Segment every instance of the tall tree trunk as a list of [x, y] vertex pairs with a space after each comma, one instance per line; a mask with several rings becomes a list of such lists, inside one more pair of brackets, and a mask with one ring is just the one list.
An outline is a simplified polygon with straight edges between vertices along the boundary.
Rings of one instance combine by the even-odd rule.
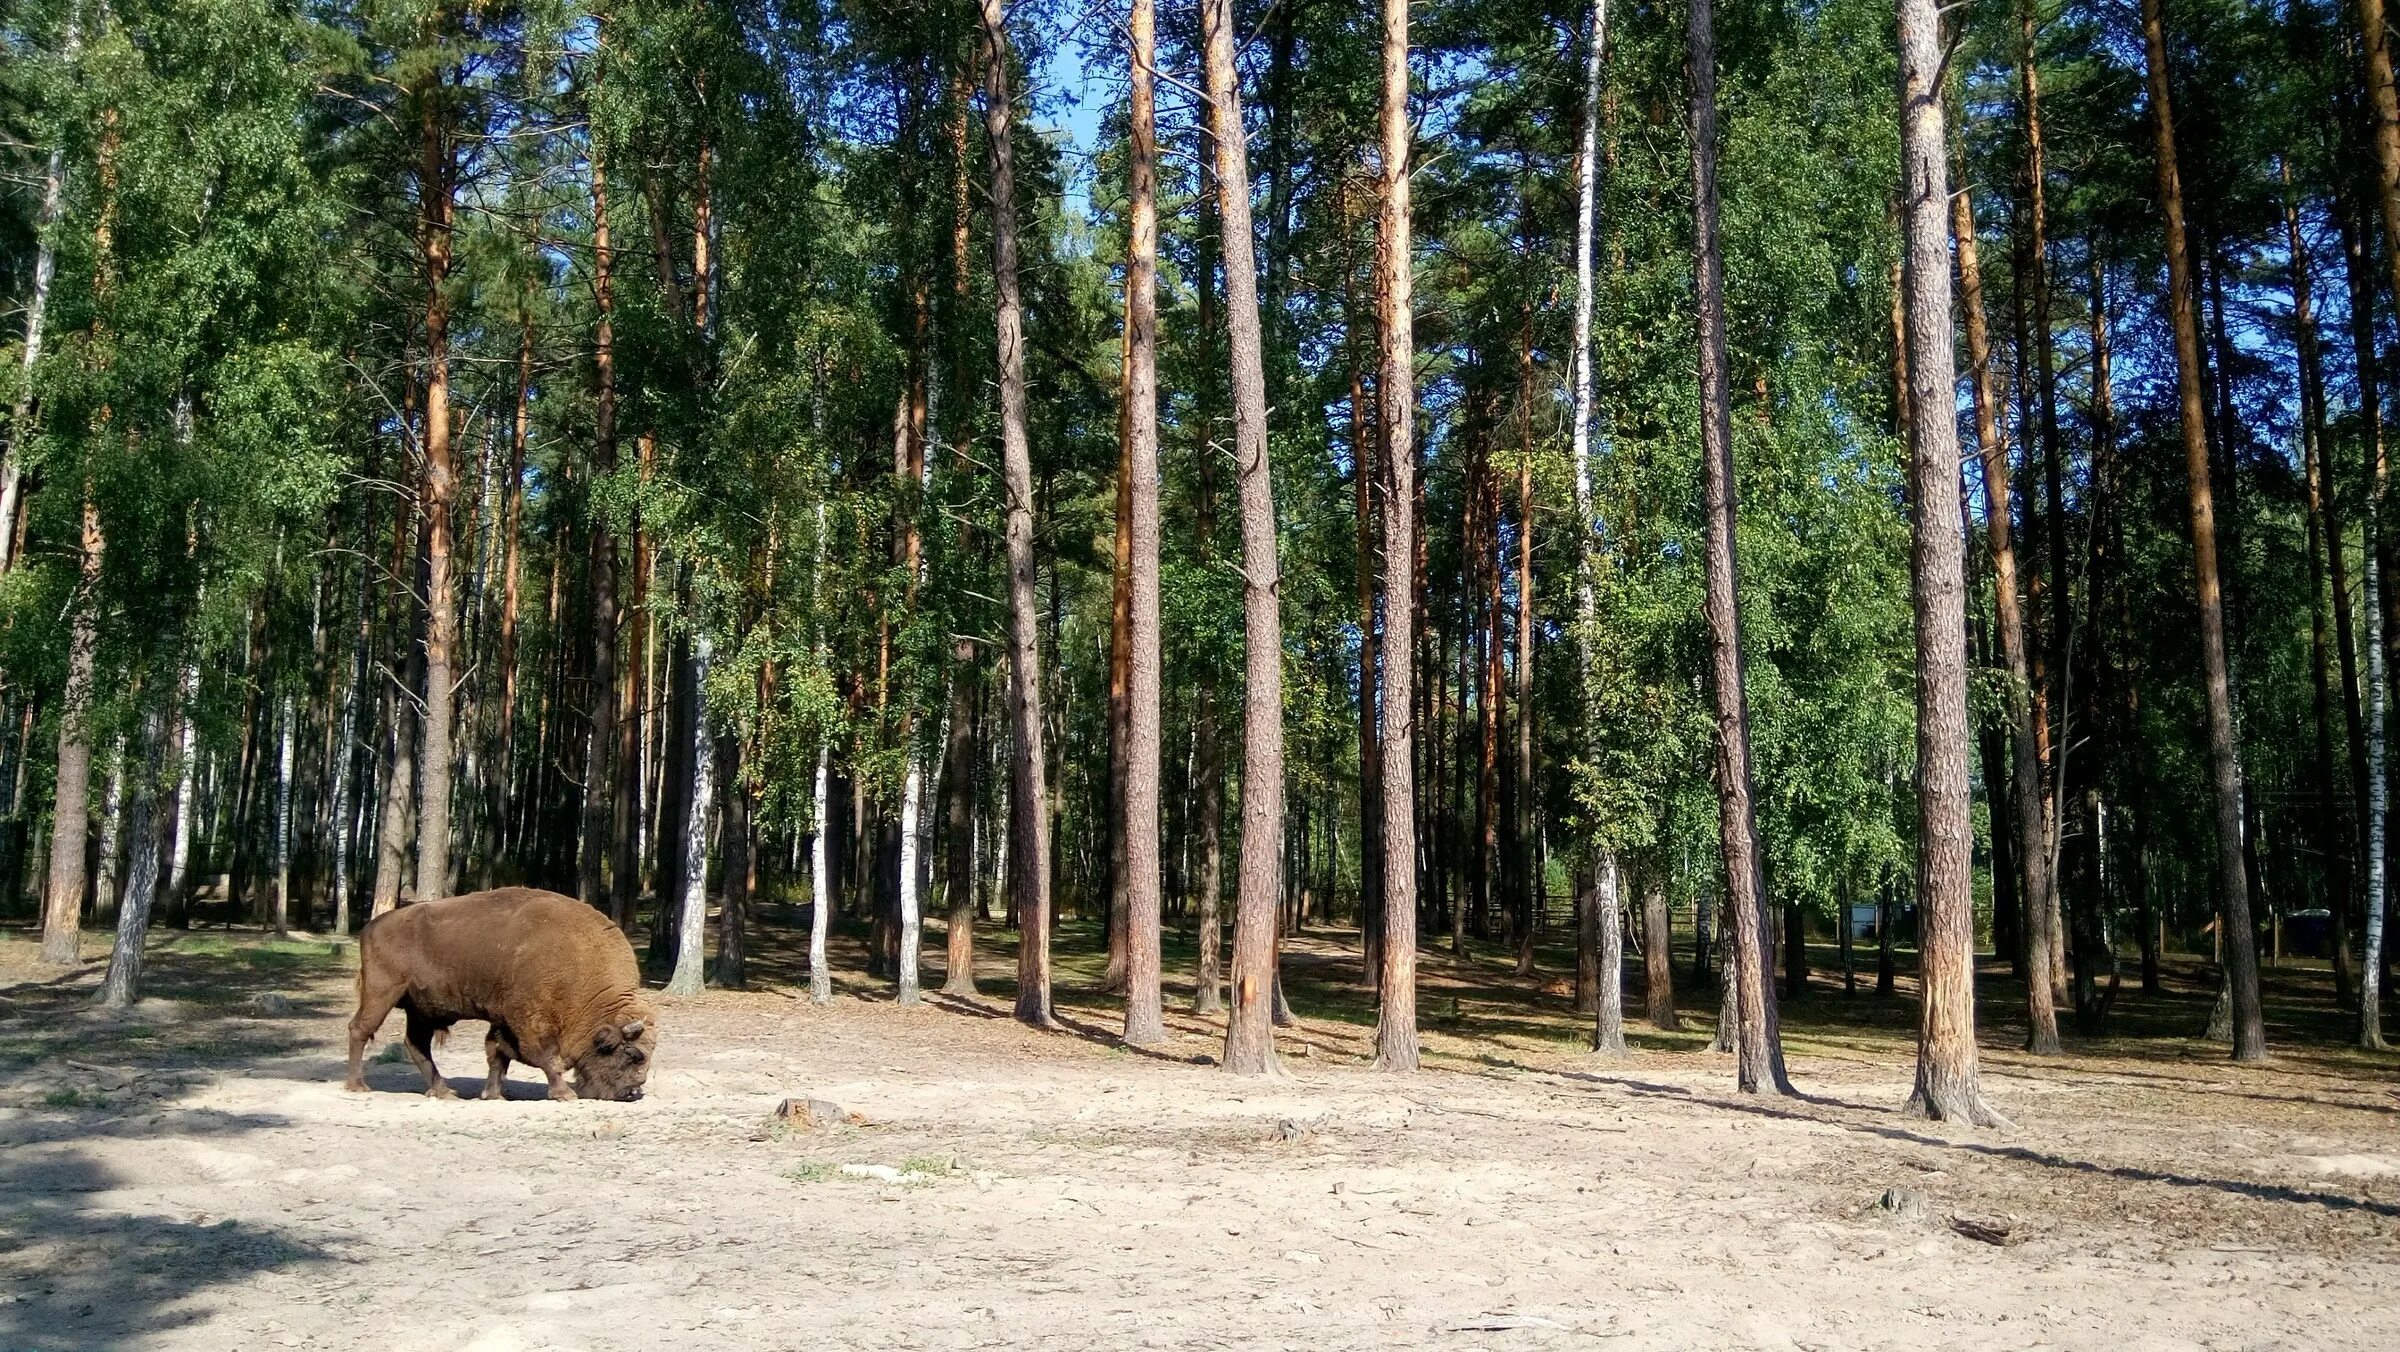
[[292, 808], [296, 726], [298, 715], [293, 696], [286, 694], [280, 712], [278, 770], [273, 842], [275, 882], [272, 922], [275, 933], [280, 937], [289, 934], [291, 877]]
[[1623, 914], [1620, 864], [1615, 851], [1604, 851], [1597, 857], [1594, 877], [1595, 905], [1600, 927], [1599, 960], [1602, 972], [1591, 1050], [1602, 1057], [1618, 1057], [1626, 1054], [1623, 1026]]
[[714, 746], [708, 730], [706, 683], [713, 656], [713, 641], [705, 628], [696, 628], [690, 639], [688, 671], [684, 679], [691, 707], [688, 748], [689, 780], [678, 822], [682, 839], [677, 859], [680, 865], [674, 967], [665, 989], [669, 995], [697, 995], [702, 991], [707, 901], [708, 814], [714, 797]]
[[1375, 1063], [1385, 1070], [1410, 1074], [1420, 1067], [1416, 979], [1417, 916], [1414, 671], [1417, 607], [1415, 516], [1416, 476], [1413, 318], [1409, 16], [1407, 0], [1382, 0], [1381, 187], [1377, 293], [1380, 342], [1377, 397], [1386, 490], [1383, 522], [1385, 619], [1382, 651], [1380, 857], [1386, 862], [1382, 880], [1382, 924]]
[[97, 999], [104, 1008], [128, 1009], [138, 997], [147, 933], [154, 910], [160, 864], [157, 800], [162, 774], [168, 722], [176, 701], [173, 691], [152, 698], [140, 734], [139, 759], [131, 792], [127, 826], [131, 847], [125, 891], [118, 908], [115, 935], [109, 965]]
[[2168, 75], [2161, 0], [2141, 0], [2146, 61], [2169, 270], [2169, 309], [2175, 337], [2180, 413], [2188, 476], [2212, 783], [2216, 801], [2218, 911], [2228, 959], [2226, 975], [2231, 991], [2234, 1060], [2263, 1060], [2266, 1048], [2244, 857], [2244, 797], [2233, 710], [2210, 470], [2200, 379], [2201, 356]]
[[[1573, 403], [1571, 438], [1575, 491], [1574, 536], [1578, 620], [1576, 645], [1578, 705], [1590, 700], [1593, 661], [1587, 640], [1597, 621], [1596, 578], [1598, 534], [1591, 473], [1594, 404], [1591, 352], [1594, 305], [1595, 219], [1598, 207], [1601, 105], [1607, 33], [1607, 0], [1594, 0], [1585, 52], [1584, 116], [1578, 167], [1578, 213], [1576, 221], [1576, 293], [1572, 363]], [[1600, 1040], [1608, 1042], [1607, 1012], [1614, 1009], [1621, 1024], [1621, 996], [1606, 992], [1621, 985], [1621, 972], [1607, 965], [1603, 951], [1604, 922], [1596, 885], [1578, 885], [1578, 1009], [1601, 1016]], [[1703, 918], [1697, 963], [1706, 963], [1706, 923]], [[1586, 710], [1586, 727], [1597, 723]], [[1595, 841], [1593, 851], [1606, 849]], [[1621, 1043], [1621, 1026], [1614, 1039]]]
[[[18, 388], [11, 409], [6, 447], [0, 450], [0, 577], [18, 562], [17, 547], [25, 490], [25, 445], [35, 429], [35, 374], [44, 347], [46, 311], [56, 272], [56, 234], [64, 209], [66, 183], [64, 148], [55, 144], [46, 157], [30, 293], [26, 303]], [[73, 68], [81, 47], [80, 7], [69, 6], [60, 54], [63, 65]]]
[[[1245, 695], [1242, 825], [1232, 963], [1233, 995], [1224, 1056], [1225, 1069], [1249, 1076], [1276, 1070], [1270, 1003], [1276, 974], [1275, 962], [1284, 808], [1282, 654], [1275, 509], [1268, 449], [1258, 282], [1231, 0], [1203, 0], [1202, 12], [1223, 257], [1243, 556]], [[1388, 14], [1386, 72], [1391, 70]]]
[[1665, 1031], [1677, 1031], [1680, 1026], [1675, 1007], [1673, 982], [1671, 920], [1663, 869], [1647, 868], [1642, 872], [1641, 885], [1643, 913], [1643, 953], [1646, 975], [1647, 1017], [1653, 1027]]
[[903, 785], [900, 821], [898, 897], [899, 921], [896, 1003], [902, 1006], [920, 1005], [920, 961], [922, 942], [922, 911], [919, 885], [923, 784], [922, 770], [911, 750]]
[[[1194, 707], [1195, 778], [1200, 856], [1197, 887], [1197, 941], [1194, 1014], [1211, 1015], [1222, 1012], [1223, 978], [1222, 943], [1224, 758], [1215, 695], [1216, 680], [1204, 677], [1198, 684]], [[1207, 104], [1194, 156], [1199, 186], [1195, 240], [1195, 327], [1204, 370], [1214, 359], [1218, 329], [1213, 177], [1210, 160], [1215, 108]], [[1217, 455], [1214, 436], [1213, 382], [1196, 382], [1194, 548], [1202, 567], [1213, 566], [1216, 556]]]
[[830, 742], [820, 745], [813, 780], [813, 820], [815, 824], [811, 843], [812, 895], [808, 966], [811, 1002], [820, 1005], [828, 1004], [832, 998], [827, 946], [832, 900], [830, 884]]
[[[607, 903], [620, 930], [633, 925], [633, 889], [622, 875], [612, 897], [604, 888], [603, 867], [616, 826], [608, 761], [617, 737], [617, 632], [620, 621], [617, 594], [615, 531], [609, 522], [595, 513], [590, 546], [590, 737], [585, 750], [579, 888], [582, 900], [597, 908]], [[618, 460], [616, 390], [613, 343], [613, 253], [603, 139], [595, 133], [590, 144], [594, 297], [596, 312], [594, 350], [596, 380], [594, 440], [590, 476], [595, 483], [616, 470]], [[595, 43], [605, 70], [605, 29]], [[623, 842], [619, 842], [617, 860], [624, 863]]]
[[2346, 776], [2337, 769], [2332, 732], [2334, 692], [2328, 636], [2326, 585], [2328, 560], [2340, 569], [2342, 584], [2336, 591], [2342, 616], [2342, 664], [2350, 665], [2345, 541], [2329, 508], [2324, 392], [2313, 303], [2313, 278], [2287, 158], [2283, 165], [2286, 239], [2294, 304], [2295, 341], [2300, 360], [2301, 431], [2306, 495], [2311, 631], [2310, 657], [2315, 741], [2314, 783], [2326, 806], [2317, 842], [2326, 857], [2328, 899], [2335, 939], [2332, 965], [2337, 1005], [2348, 1004], [2347, 921], [2356, 846], [2350, 814], [2332, 806], [2347, 801]]
[[1016, 1017], [1044, 1028], [1054, 1025], [1050, 991], [1051, 849], [1043, 728], [1033, 532], [1034, 490], [1027, 429], [1022, 302], [1020, 298], [1012, 131], [1011, 54], [1002, 0], [979, 0], [988, 49], [985, 120], [991, 165], [991, 194], [1008, 572], [1010, 714], [1013, 732], [1010, 865], [1012, 899], [1019, 915], [1020, 945]]
[[1541, 918], [1542, 884], [1536, 865], [1536, 747], [1533, 718], [1533, 688], [1535, 649], [1535, 579], [1532, 553], [1537, 526], [1533, 471], [1533, 407], [1536, 397], [1532, 315], [1528, 306], [1520, 348], [1518, 416], [1520, 445], [1517, 482], [1516, 601], [1515, 631], [1513, 795], [1510, 834], [1514, 848], [1510, 862], [1516, 896], [1513, 911], [1517, 919], [1516, 975], [1529, 977], [1535, 972], [1536, 944]]
[[1968, 765], [1965, 593], [1948, 230], [1950, 201], [1941, 74], [1943, 46], [1935, 0], [1897, 0], [1905, 266], [1903, 271], [1911, 417], [1909, 427], [1917, 665], [1921, 1016], [1917, 1072], [1909, 1110], [1934, 1119], [2006, 1125], [1981, 1097], [1974, 1026], [1973, 832]]
[[1143, 1047], [1165, 1041], [1161, 989], [1161, 921], [1160, 798], [1162, 655], [1159, 555], [1161, 544], [1156, 352], [1156, 276], [1157, 224], [1154, 190], [1156, 150], [1154, 111], [1155, 12], [1153, 0], [1134, 0], [1131, 19], [1130, 212], [1126, 299], [1130, 553], [1130, 622], [1126, 762], [1119, 834], [1125, 842], [1119, 901], [1127, 920], [1127, 1004], [1123, 1040]]
[[[945, 995], [972, 997], [977, 993], [975, 974], [976, 791], [978, 758], [976, 740], [977, 647], [971, 639], [959, 638], [953, 641], [947, 680], [947, 726], [942, 777], [944, 800], [946, 923]], [[945, 415], [951, 437], [953, 473], [964, 483], [974, 470], [970, 391], [976, 383], [965, 367], [964, 327], [970, 302], [969, 74], [964, 61], [951, 77], [949, 136], [951, 157], [950, 310], [945, 332], [950, 359], [945, 367]], [[962, 562], [975, 556], [975, 536], [962, 514], [957, 531], [956, 557]]]
[[529, 441], [533, 330], [530, 307], [521, 303], [516, 395], [511, 430], [509, 468], [503, 488], [501, 583], [502, 594], [496, 645], [497, 680], [486, 806], [494, 834], [491, 863], [487, 865], [487, 882], [496, 882], [499, 855], [514, 848], [507, 831], [518, 692], [518, 642], [525, 457]]
[[452, 451], [448, 333], [454, 167], [445, 84], [438, 70], [420, 96], [422, 157], [419, 180], [425, 303], [426, 374], [421, 502], [427, 529], [427, 620], [425, 637], [414, 889], [417, 901], [430, 901], [449, 894], [450, 804], [453, 759], [452, 734], [455, 694], [452, 672], [457, 636], [452, 507], [458, 491]]
[[[2345, 193], [2335, 194], [2335, 214], [2343, 246], [2354, 359], [2359, 389], [2360, 436], [2371, 492], [2374, 467], [2384, 461], [2372, 254], [2372, 229]], [[2364, 831], [2371, 805], [2369, 762], [2363, 703], [2354, 663], [2345, 643], [2344, 694], [2351, 753], [2353, 810]], [[2351, 631], [2348, 594], [2338, 591], [2336, 638]], [[2384, 902], [2379, 894], [2356, 897], [2350, 903], [2373, 909]], [[2363, 953], [2364, 963], [2375, 964], [2380, 988], [2382, 968], [2378, 952]], [[2331, 557], [2341, 560], [2343, 551], [2334, 550]]]
[[72, 966], [80, 960], [79, 931], [86, 880], [86, 844], [89, 818], [90, 728], [97, 644], [98, 587], [105, 541], [87, 473], [81, 519], [79, 580], [73, 597], [65, 697], [59, 721], [52, 831], [40, 961], [47, 965]]
[[1720, 830], [1733, 932], [1733, 967], [1738, 988], [1737, 1084], [1743, 1092], [1793, 1093], [1785, 1070], [1768, 963], [1763, 869], [1754, 818], [1745, 664], [1740, 626], [1729, 386], [1725, 355], [1725, 318], [1716, 185], [1716, 78], [1712, 0], [1690, 0], [1687, 17], [1695, 211], [1695, 252], [1707, 555], [1706, 614], [1716, 715], [1716, 775], [1720, 799]]
[[2050, 970], [2051, 874], [2044, 833], [2039, 750], [2025, 622], [2019, 599], [2009, 459], [1999, 419], [1970, 187], [1961, 181], [1949, 202], [1973, 383], [1977, 445], [1982, 467], [1988, 546], [1992, 562], [1996, 633], [2008, 678], [2007, 699], [2011, 761], [2009, 817], [2016, 833], [2010, 852], [2018, 866], [2024, 948], [2019, 960], [2024, 973], [2029, 1023], [2027, 1050], [2042, 1056], [2060, 1052]]
[[744, 763], [744, 743], [739, 735], [729, 734], [720, 740], [718, 757], [725, 786], [719, 830], [723, 879], [720, 885], [720, 921], [716, 963], [712, 977], [715, 984], [726, 989], [743, 989], [746, 985], [748, 907], [753, 885], [756, 851], [752, 835], [755, 815]]

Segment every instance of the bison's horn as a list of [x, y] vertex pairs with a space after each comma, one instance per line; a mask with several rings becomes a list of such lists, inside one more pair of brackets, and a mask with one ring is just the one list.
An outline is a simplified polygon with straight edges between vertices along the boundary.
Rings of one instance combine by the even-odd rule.
[[638, 1040], [645, 1028], [645, 1021], [637, 1019], [623, 1025], [621, 1032], [624, 1039], [629, 1042]]

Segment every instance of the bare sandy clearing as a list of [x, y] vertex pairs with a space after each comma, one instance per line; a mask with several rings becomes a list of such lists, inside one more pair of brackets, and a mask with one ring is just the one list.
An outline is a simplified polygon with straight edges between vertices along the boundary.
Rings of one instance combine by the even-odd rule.
[[[1402, 1083], [1363, 1070], [1358, 1027], [1311, 1020], [1287, 1081], [1247, 1084], [1190, 1061], [1216, 1051], [1207, 1026], [1180, 1015], [1166, 1056], [1111, 1049], [1106, 1008], [1067, 1003], [1078, 1036], [1040, 1035], [1010, 1022], [999, 999], [905, 1010], [851, 994], [820, 1010], [779, 991], [668, 1001], [660, 1070], [644, 1102], [551, 1104], [521, 1066], [508, 1103], [427, 1102], [404, 1061], [371, 1064], [372, 1095], [338, 1090], [348, 982], [339, 962], [296, 945], [289, 963], [198, 957], [217, 996], [115, 1022], [82, 1010], [90, 979], [8, 985], [0, 1017], [0, 1348], [55, 1349], [291, 1347], [441, 1352], [560, 1348], [1043, 1347], [2212, 1348], [2400, 1346], [2400, 1101], [2377, 1087], [2289, 1062], [2260, 1070], [2089, 1057], [2037, 1069], [1995, 1050], [1991, 1089], [2019, 1131], [1960, 1132], [1901, 1119], [1906, 1057], [1830, 1044], [1795, 1059], [1808, 1103], [1739, 1101], [1718, 1058], [1656, 1050], [1602, 1065], [1538, 1037], [1445, 1044], [1445, 1068]], [[794, 1133], [772, 1125], [779, 1099], [832, 1098], [868, 1124]], [[472, 1024], [439, 1058], [461, 1085], [483, 1071]], [[292, 1014], [261, 1018], [244, 1001], [270, 987], [292, 996]], [[1895, 1187], [1924, 1199], [1920, 1221], [1876, 1206]]]

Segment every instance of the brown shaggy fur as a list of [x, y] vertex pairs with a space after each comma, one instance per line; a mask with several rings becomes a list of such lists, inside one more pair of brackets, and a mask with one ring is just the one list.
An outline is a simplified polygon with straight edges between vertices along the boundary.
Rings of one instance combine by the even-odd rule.
[[591, 1098], [627, 1101], [640, 1098], [657, 1042], [657, 1013], [644, 993], [634, 951], [608, 917], [571, 897], [519, 886], [402, 907], [370, 921], [360, 935], [357, 1011], [350, 1020], [347, 1090], [364, 1092], [361, 1053], [395, 1006], [407, 1014], [406, 1046], [434, 1098], [454, 1096], [430, 1059], [434, 1039], [460, 1020], [488, 1021], [486, 1099], [503, 1098], [502, 1082], [511, 1059], [543, 1070], [553, 1099]]

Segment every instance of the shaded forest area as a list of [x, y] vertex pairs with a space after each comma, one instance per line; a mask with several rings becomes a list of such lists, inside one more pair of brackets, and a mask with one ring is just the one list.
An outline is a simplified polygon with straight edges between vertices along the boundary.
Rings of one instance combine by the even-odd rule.
[[63, 967], [113, 927], [103, 1001], [134, 1003], [153, 924], [340, 933], [407, 901], [520, 882], [576, 895], [644, 937], [651, 974], [678, 995], [752, 982], [762, 951], [799, 952], [820, 1003], [843, 951], [905, 1003], [978, 989], [977, 944], [1013, 948], [1016, 1017], [1055, 1027], [1054, 963], [1089, 946], [1134, 1047], [1164, 1042], [1166, 987], [1223, 1022], [1228, 1070], [1274, 1071], [1284, 936], [1332, 933], [1374, 1006], [1376, 1064], [1418, 1066], [1421, 957], [1503, 954], [1529, 993], [1558, 977], [1602, 1053], [1623, 1049], [1627, 980], [1653, 1025], [1677, 1025], [1676, 987], [1714, 986], [1740, 1089], [1789, 1094], [1778, 1013], [1828, 963], [1916, 991], [1916, 1112], [1999, 1126], [1978, 1085], [1977, 953], [2039, 1056], [2113, 1035], [2178, 972], [2218, 993], [2208, 1032], [2244, 1061], [2268, 1055], [2263, 983], [2328, 982], [2326, 1011], [2275, 1028], [2382, 1048], [2391, 878], [2388, 673], [2400, 656], [2381, 396], [2400, 272], [2400, 110], [2382, 1], [1771, 5], [1276, 1], [566, 3], [0, 0], [0, 291], [11, 303], [0, 496], [0, 901]]

